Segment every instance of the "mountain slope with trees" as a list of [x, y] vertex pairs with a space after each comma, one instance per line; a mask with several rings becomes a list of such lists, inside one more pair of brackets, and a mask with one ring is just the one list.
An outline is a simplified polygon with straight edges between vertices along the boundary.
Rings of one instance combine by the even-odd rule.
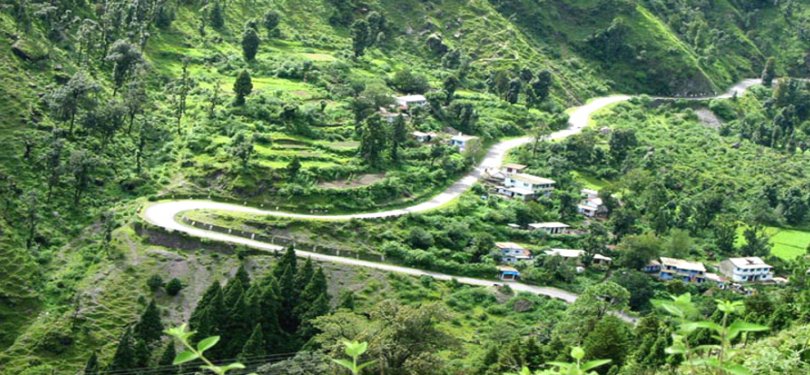
[[[410, 204], [441, 190], [475, 163], [476, 153], [463, 155], [445, 147], [419, 148], [405, 138], [409, 130], [440, 131], [449, 128], [482, 137], [485, 146], [495, 140], [565, 126], [565, 108], [604, 93], [692, 94], [717, 91], [742, 77], [758, 76], [773, 55], [774, 75], [808, 76], [810, 11], [803, 1], [559, 0], [444, 0], [440, 1], [394, 0], [237, 0], [37, 1], [8, 1], [0, 5], [0, 201], [0, 366], [12, 363], [16, 369], [57, 364], [77, 368], [92, 354], [106, 365], [120, 339], [137, 346], [138, 327], [126, 328], [149, 304], [129, 292], [128, 285], [143, 285], [153, 271], [170, 269], [155, 259], [173, 248], [149, 248], [135, 226], [137, 210], [146, 199], [175, 196], [212, 197], [300, 211], [347, 212]], [[801, 129], [801, 125], [786, 126], [787, 109], [771, 110], [764, 97], [716, 106], [730, 108], [725, 129], [777, 150], [799, 141], [773, 129]], [[407, 126], [402, 118], [389, 125], [375, 113], [398, 93], [426, 94], [433, 110], [413, 111]], [[511, 217], [557, 217], [551, 209], [507, 207], [507, 216], [479, 206], [479, 212], [506, 224]], [[220, 258], [182, 254], [201, 284], [212, 285], [206, 266], [218, 270]], [[192, 311], [189, 302], [158, 298], [158, 310], [171, 307], [170, 322], [179, 323]], [[323, 184], [360, 176], [384, 175], [370, 185], [343, 189], [326, 188]], [[441, 246], [469, 247], [454, 239], [464, 226], [442, 227]], [[271, 329], [262, 322], [261, 335], [243, 330], [253, 343], [269, 339]], [[775, 125], [752, 130], [742, 111]], [[470, 255], [455, 255], [459, 263], [483, 257], [483, 250], [469, 248]], [[368, 242], [377, 247], [405, 235], [397, 232], [387, 239], [371, 238]], [[425, 249], [411, 253], [414, 262], [424, 261]], [[200, 286], [190, 286], [189, 296], [201, 295]], [[560, 276], [537, 273], [538, 281]], [[429, 236], [414, 234], [413, 245]], [[807, 117], [799, 108], [798, 125]]]

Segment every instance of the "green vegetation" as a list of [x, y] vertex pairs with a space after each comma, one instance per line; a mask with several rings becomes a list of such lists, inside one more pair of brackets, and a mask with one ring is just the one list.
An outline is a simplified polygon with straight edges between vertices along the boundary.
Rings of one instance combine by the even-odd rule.
[[[729, 356], [739, 345], [705, 293], [746, 304], [745, 320], [772, 328], [768, 333], [750, 332], [749, 342], [795, 362], [772, 365], [785, 373], [806, 370], [807, 296], [808, 151], [810, 140], [807, 84], [779, 77], [808, 77], [810, 10], [801, 1], [573, 0], [400, 0], [110, 1], [20, 0], [0, 7], [0, 290], [0, 367], [4, 372], [26, 374], [126, 372], [137, 368], [176, 373], [176, 348], [162, 330], [188, 322], [204, 342], [179, 357], [211, 358], [208, 371], [225, 373], [215, 360], [236, 359], [259, 373], [330, 373], [339, 369], [329, 358], [343, 355], [342, 342], [368, 342], [367, 352], [352, 348], [351, 357], [369, 356], [368, 372], [498, 374], [525, 371], [585, 371], [616, 374], [667, 372], [695, 364], [663, 353], [682, 326], [654, 309], [651, 300], [691, 292], [707, 327], [723, 338], [718, 361], [740, 363]], [[516, 265], [526, 283], [556, 286], [582, 295], [573, 306], [500, 287], [495, 290], [295, 260], [291, 251], [277, 259], [262, 252], [161, 232], [138, 219], [146, 201], [176, 197], [205, 197], [294, 212], [336, 213], [365, 212], [412, 205], [439, 193], [471, 169], [491, 145], [504, 138], [548, 133], [566, 126], [566, 108], [608, 92], [690, 95], [718, 92], [741, 78], [762, 76], [767, 84], [744, 96], [717, 101], [660, 103], [644, 98], [610, 108], [592, 121], [597, 128], [610, 127], [609, 135], [592, 131], [554, 143], [541, 142], [509, 154], [509, 159], [557, 182], [555, 192], [534, 202], [501, 199], [481, 184], [441, 210], [386, 220], [318, 222], [200, 212], [188, 213], [189, 219], [330, 248], [351, 250], [374, 259], [457, 275], [492, 279], [501, 260], [494, 241], [519, 242], [537, 255], [550, 248], [584, 248], [583, 270], [559, 257], [543, 257]], [[732, 255], [761, 255], [791, 281], [787, 286], [764, 286], [752, 297], [710, 287], [659, 282], [636, 270], [658, 254], [715, 262]], [[608, 209], [606, 220], [585, 220], [576, 212], [581, 188], [598, 189]], [[521, 229], [539, 220], [571, 223], [576, 234], [553, 236]], [[459, 132], [480, 137], [480, 144], [461, 153], [445, 139]], [[401, 108], [392, 97], [402, 94], [424, 94], [428, 103]], [[621, 310], [648, 315], [634, 328], [608, 312]], [[752, 370], [770, 368], [773, 357], [748, 355], [743, 365]], [[703, 125], [693, 109], [706, 105], [723, 124]], [[440, 138], [424, 144], [411, 138], [411, 131], [438, 132]], [[713, 344], [705, 329], [683, 339], [690, 344]], [[592, 265], [596, 253], [616, 258], [613, 266]], [[280, 363], [264, 364], [267, 357], [298, 352]], [[189, 332], [173, 330], [187, 348]], [[578, 346], [573, 363], [561, 363]]]

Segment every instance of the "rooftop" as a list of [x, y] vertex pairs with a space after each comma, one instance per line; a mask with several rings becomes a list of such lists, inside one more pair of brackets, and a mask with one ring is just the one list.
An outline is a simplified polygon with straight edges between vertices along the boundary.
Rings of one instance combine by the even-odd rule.
[[555, 184], [555, 181], [550, 179], [540, 177], [528, 174], [518, 173], [510, 176], [511, 179], [528, 183], [535, 184]]
[[512, 169], [521, 170], [526, 168], [528, 166], [524, 165], [515, 163], [507, 163], [502, 166], [502, 168], [507, 169]]
[[534, 229], [551, 228], [569, 228], [570, 226], [566, 224], [558, 222], [544, 222], [540, 223], [534, 223], [528, 224], [529, 227]]
[[660, 260], [662, 265], [667, 266], [672, 266], [681, 269], [705, 272], [706, 270], [705, 266], [699, 262], [694, 262], [681, 259], [661, 257]]
[[503, 187], [504, 190], [526, 196], [534, 194], [534, 191], [530, 189], [521, 188], [509, 187]]
[[545, 251], [545, 254], [551, 256], [560, 256], [564, 258], [579, 258], [585, 253], [584, 250], [566, 249], [553, 248]]
[[706, 279], [709, 280], [719, 283], [723, 283], [727, 282], [727, 279], [721, 276], [714, 273], [706, 273], [705, 276]]
[[740, 258], [730, 258], [728, 259], [735, 267], [740, 268], [753, 268], [772, 267], [765, 263], [761, 258], [757, 257], [742, 257]]
[[612, 259], [613, 258], [609, 257], [599, 254], [595, 254], [593, 258], [596, 259], [606, 261], [612, 261]]
[[494, 245], [500, 249], [524, 249], [523, 247], [513, 242], [496, 242]]
[[415, 94], [413, 95], [407, 95], [395, 97], [397, 101], [411, 102], [426, 101], [425, 95], [421, 95]]
[[497, 266], [497, 270], [501, 272], [518, 272], [516, 268], [507, 266]]

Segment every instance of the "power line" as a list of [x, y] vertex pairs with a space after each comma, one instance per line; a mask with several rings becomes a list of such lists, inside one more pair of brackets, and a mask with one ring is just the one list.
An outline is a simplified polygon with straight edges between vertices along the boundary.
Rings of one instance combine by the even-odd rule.
[[[249, 364], [254, 364], [293, 357], [299, 353], [306, 353], [304, 352], [289, 352], [287, 353], [280, 353], [262, 356], [246, 357], [243, 362], [236, 358], [211, 360], [211, 362], [217, 365], [239, 362], [247, 366]], [[161, 365], [163, 366], [149, 367], [133, 368], [109, 371], [104, 372], [105, 375], [117, 375], [140, 374], [146, 374], [155, 373], [174, 368], [180, 367], [182, 365]]]

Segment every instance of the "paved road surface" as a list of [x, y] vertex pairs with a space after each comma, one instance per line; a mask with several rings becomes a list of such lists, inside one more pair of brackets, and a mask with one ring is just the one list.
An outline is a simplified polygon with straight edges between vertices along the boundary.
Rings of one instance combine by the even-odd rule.
[[[257, 249], [272, 251], [283, 250], [280, 246], [187, 226], [178, 222], [177, 217], [180, 213], [194, 210], [209, 209], [251, 214], [262, 216], [271, 216], [303, 219], [326, 220], [369, 219], [397, 216], [439, 208], [457, 198], [480, 179], [485, 170], [499, 167], [510, 150], [532, 142], [532, 137], [522, 137], [504, 141], [494, 145], [477, 167], [443, 192], [429, 200], [410, 207], [376, 212], [339, 215], [311, 215], [259, 209], [245, 206], [202, 200], [163, 201], [148, 205], [142, 212], [142, 216], [150, 223], [174, 231], [183, 232], [192, 236], [218, 241], [245, 245]], [[418, 276], [427, 275], [442, 280], [455, 279], [464, 284], [483, 286], [491, 286], [494, 282], [490, 280], [454, 276], [412, 268], [295, 250], [298, 255], [316, 260], [349, 265], [366, 267]], [[613, 95], [594, 99], [584, 105], [572, 109], [569, 113], [569, 126], [548, 136], [549, 140], [559, 140], [581, 132], [587, 126], [591, 115], [598, 110], [609, 105], [629, 100], [632, 96], [622, 95]], [[533, 293], [559, 299], [570, 303], [577, 299], [576, 294], [555, 288], [529, 285], [517, 282], [507, 282], [513, 290]], [[741, 94], [750, 87], [759, 83], [760, 79], [750, 79], [739, 82], [717, 98], [728, 98], [735, 94]], [[629, 316], [620, 315], [624, 320], [633, 321]], [[655, 99], [679, 99], [677, 98], [655, 97]], [[708, 97], [684, 99], [704, 100]]]

